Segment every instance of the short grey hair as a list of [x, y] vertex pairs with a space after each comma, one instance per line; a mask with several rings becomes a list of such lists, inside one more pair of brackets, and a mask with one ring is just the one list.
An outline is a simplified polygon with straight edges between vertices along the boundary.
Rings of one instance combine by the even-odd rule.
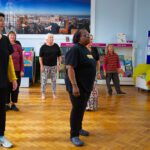
[[49, 33], [47, 34], [46, 34], [45, 38], [45, 42], [46, 42], [48, 38], [52, 36], [53, 38], [54, 36], [54, 35], [50, 33]]

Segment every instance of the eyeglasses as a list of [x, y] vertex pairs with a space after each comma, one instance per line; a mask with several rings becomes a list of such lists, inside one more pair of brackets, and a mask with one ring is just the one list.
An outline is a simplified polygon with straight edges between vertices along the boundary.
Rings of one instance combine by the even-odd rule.
[[90, 34], [83, 34], [82, 36], [86, 38], [90, 38]]

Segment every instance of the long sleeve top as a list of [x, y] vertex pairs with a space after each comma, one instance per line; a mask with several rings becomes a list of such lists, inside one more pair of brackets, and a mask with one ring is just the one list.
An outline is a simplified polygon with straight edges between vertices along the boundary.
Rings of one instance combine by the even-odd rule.
[[109, 54], [111, 53], [106, 53], [108, 54], [104, 57], [103, 70], [107, 72], [108, 73], [113, 72], [117, 72], [117, 69], [121, 67], [120, 66], [119, 56], [115, 53]]
[[14, 52], [12, 53], [12, 57], [14, 65], [15, 71], [23, 71], [24, 73], [24, 63], [23, 58], [22, 49], [20, 45], [16, 43], [16, 44], [11, 45], [13, 46]]
[[8, 68], [8, 77], [10, 82], [15, 81], [13, 80], [17, 80], [15, 72], [13, 63], [11, 54], [9, 57]]

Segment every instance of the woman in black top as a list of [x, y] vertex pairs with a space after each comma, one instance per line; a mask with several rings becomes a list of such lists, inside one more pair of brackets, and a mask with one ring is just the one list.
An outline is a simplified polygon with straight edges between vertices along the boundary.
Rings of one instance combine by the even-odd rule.
[[89, 50], [85, 47], [90, 41], [90, 36], [86, 29], [81, 29], [76, 32], [73, 38], [73, 41], [75, 44], [67, 53], [65, 58], [66, 62], [67, 75], [66, 76], [66, 87], [69, 94], [72, 105], [72, 108], [70, 116], [70, 123], [71, 129], [70, 134], [70, 139], [73, 144], [77, 146], [81, 146], [85, 143], [79, 139], [79, 135], [88, 136], [89, 132], [82, 129], [82, 122], [85, 110], [93, 85], [96, 73], [96, 62]]
[[88, 99], [86, 110], [89, 111], [97, 110], [98, 104], [98, 91], [96, 81], [101, 78], [100, 73], [100, 64], [99, 57], [99, 53], [96, 47], [92, 47], [93, 40], [93, 36], [91, 35], [90, 35], [90, 42], [87, 46], [88, 50], [90, 51], [94, 58], [96, 62], [97, 72], [97, 76], [96, 76], [92, 91], [90, 95], [89, 100]]
[[[56, 98], [56, 82], [57, 68], [58, 66], [58, 70], [59, 69], [61, 62], [61, 54], [60, 47], [55, 43], [54, 42], [54, 37], [53, 35], [48, 33], [45, 38], [46, 42], [40, 49], [39, 59], [41, 71], [41, 83], [42, 99], [44, 103], [45, 97], [45, 90], [47, 82], [47, 80], [49, 76], [50, 75], [52, 86], [52, 87], [53, 98]], [[58, 59], [58, 63], [57, 65], [57, 61]]]

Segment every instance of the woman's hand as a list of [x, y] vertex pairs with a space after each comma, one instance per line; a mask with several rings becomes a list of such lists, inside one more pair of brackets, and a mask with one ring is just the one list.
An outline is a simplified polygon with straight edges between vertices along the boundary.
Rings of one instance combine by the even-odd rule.
[[97, 79], [101, 79], [101, 76], [99, 71], [97, 74]]
[[13, 82], [12, 80], [13, 90], [14, 92], [16, 90], [18, 85], [17, 86], [17, 81], [15, 79]]
[[78, 87], [77, 84], [72, 84], [73, 95], [76, 97], [80, 96], [80, 92]]
[[20, 73], [21, 78], [22, 77], [24, 76], [24, 72], [22, 70]]
[[57, 70], [59, 73], [60, 69], [60, 64], [57, 64]]
[[106, 78], [106, 71], [104, 71], [104, 75]]

